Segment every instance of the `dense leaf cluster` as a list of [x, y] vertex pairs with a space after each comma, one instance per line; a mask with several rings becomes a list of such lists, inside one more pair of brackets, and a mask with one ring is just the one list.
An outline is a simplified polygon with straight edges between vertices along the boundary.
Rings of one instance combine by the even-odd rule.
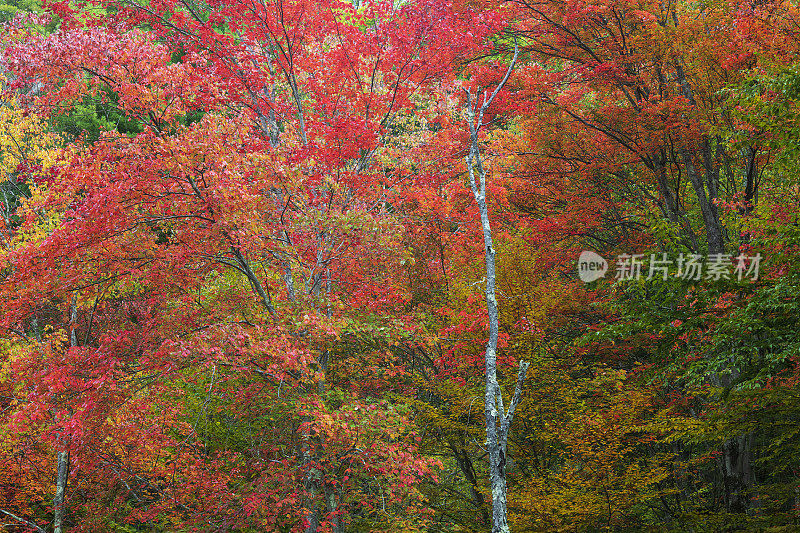
[[[502, 459], [508, 480], [508, 520], [512, 531], [757, 531], [795, 528], [800, 514], [800, 334], [799, 108], [798, 9], [792, 2], [494, 1], [187, 0], [0, 3], [0, 215], [0, 529], [11, 531], [392, 531], [490, 531], [492, 511], [484, 411], [487, 336], [485, 240], [464, 156], [480, 154], [486, 169], [486, 205], [496, 253], [497, 363], [500, 386], [511, 396], [520, 360], [531, 364]], [[721, 257], [732, 267], [725, 276], [650, 273], [647, 260]], [[513, 63], [512, 73], [474, 132], [479, 151], [472, 150], [464, 105], [493, 91]], [[610, 259], [604, 279], [581, 282], [575, 263], [584, 249]], [[639, 254], [646, 263], [637, 277], [616, 259]]]

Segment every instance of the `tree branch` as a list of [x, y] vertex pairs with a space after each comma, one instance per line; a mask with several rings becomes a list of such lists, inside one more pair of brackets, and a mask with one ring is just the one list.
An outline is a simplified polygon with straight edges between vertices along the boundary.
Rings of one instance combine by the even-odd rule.
[[35, 529], [39, 533], [46, 533], [46, 531], [35, 523], [22, 518], [0, 508], [0, 512], [19, 522], [29, 527]]

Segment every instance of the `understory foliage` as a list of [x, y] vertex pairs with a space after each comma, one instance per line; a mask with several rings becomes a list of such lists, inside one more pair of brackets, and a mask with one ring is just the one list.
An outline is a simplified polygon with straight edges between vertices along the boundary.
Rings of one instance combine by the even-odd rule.
[[[488, 95], [517, 61], [479, 129], [497, 266], [496, 289], [499, 310], [498, 373], [509, 404], [520, 361], [531, 363], [504, 454], [511, 531], [789, 531], [800, 521], [800, 334], [800, 180], [800, 10], [791, 2], [609, 0], [529, 1], [149, 0], [44, 3], [8, 1], [0, 10], [0, 532], [52, 531], [57, 458], [68, 457], [63, 528], [68, 531], [481, 532], [491, 530], [492, 507], [483, 413], [487, 324], [483, 232], [464, 161], [471, 144], [464, 109], [468, 94]], [[614, 256], [723, 258], [730, 274], [689, 279], [676, 272], [615, 277], [615, 262], [603, 279], [581, 282], [575, 263], [583, 249]], [[732, 268], [744, 256], [746, 277]]]

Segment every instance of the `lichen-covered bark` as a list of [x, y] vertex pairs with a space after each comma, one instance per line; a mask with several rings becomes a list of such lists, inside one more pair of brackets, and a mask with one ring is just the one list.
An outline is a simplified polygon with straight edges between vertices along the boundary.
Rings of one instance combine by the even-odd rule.
[[499, 324], [498, 302], [496, 296], [496, 277], [495, 254], [486, 198], [486, 173], [480, 154], [478, 133], [482, 125], [484, 113], [508, 79], [516, 62], [518, 50], [515, 45], [515, 54], [507, 73], [490, 97], [484, 96], [483, 103], [478, 107], [477, 96], [474, 102], [471, 93], [467, 91], [466, 112], [470, 130], [470, 146], [466, 161], [472, 193], [478, 206], [485, 247], [486, 286], [485, 294], [489, 327], [489, 335], [485, 355], [485, 413], [487, 440], [486, 444], [490, 466], [490, 479], [492, 494], [492, 533], [510, 533], [507, 517], [506, 453], [508, 433], [515, 409], [521, 395], [521, 390], [529, 364], [521, 361], [516, 388], [507, 413], [504, 408], [502, 395], [497, 376], [497, 347]]

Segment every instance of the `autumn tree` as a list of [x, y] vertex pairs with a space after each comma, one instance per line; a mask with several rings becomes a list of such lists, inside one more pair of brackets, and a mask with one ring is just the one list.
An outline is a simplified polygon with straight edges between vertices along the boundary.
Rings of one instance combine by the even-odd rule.
[[[396, 179], [375, 158], [397, 114], [409, 107], [416, 88], [438, 76], [453, 53], [427, 44], [449, 42], [431, 37], [447, 7], [374, 5], [364, 12], [341, 4], [295, 4], [219, 6], [219, 14], [152, 5], [120, 9], [119, 25], [107, 28], [62, 9], [62, 31], [50, 36], [31, 35], [6, 56], [21, 85], [39, 83], [43, 90], [26, 104], [51, 117], [93, 98], [115, 107], [117, 115], [141, 125], [141, 131], [103, 131], [64, 162], [43, 195], [25, 206], [25, 213], [45, 212], [53, 223], [46, 227], [30, 216], [17, 235], [38, 234], [38, 239], [22, 240], [8, 254], [6, 327], [25, 334], [31, 310], [45, 301], [56, 317], [49, 326], [66, 331], [76, 342], [34, 346], [16, 363], [23, 377], [16, 394], [27, 394], [26, 407], [14, 416], [18, 423], [37, 420], [57, 402], [56, 424], [43, 428], [51, 438], [68, 439], [75, 479], [93, 479], [110, 494], [121, 490], [133, 507], [126, 519], [142, 522], [178, 519], [199, 524], [214, 512], [226, 523], [261, 523], [293, 529], [342, 528], [357, 516], [374, 521], [377, 505], [415, 505], [413, 479], [430, 473], [431, 461], [414, 456], [413, 433], [400, 412], [390, 407], [377, 412], [349, 394], [334, 402], [325, 375], [345, 316], [360, 320], [402, 304], [403, 298], [390, 277], [398, 240], [383, 197]], [[232, 436], [281, 405], [289, 411], [275, 435], [232, 450], [210, 446], [197, 425], [216, 394], [227, 398], [235, 389], [245, 414], [230, 421]], [[138, 454], [121, 453], [132, 442], [114, 434], [120, 424], [142, 428], [153, 423], [159, 428], [138, 444]], [[150, 34], [124, 27], [145, 20], [182, 54], [178, 60]], [[254, 482], [230, 492], [233, 471]], [[83, 513], [97, 512], [95, 496], [82, 495]], [[198, 493], [219, 501], [217, 510], [198, 505]], [[189, 405], [207, 387], [194, 423]], [[253, 381], [243, 387], [233, 377], [234, 368]], [[153, 421], [145, 414], [155, 404], [162, 415]], [[319, 33], [306, 33], [306, 16]], [[192, 112], [203, 116], [196, 122], [184, 120]], [[120, 440], [119, 452], [103, 444]]]

